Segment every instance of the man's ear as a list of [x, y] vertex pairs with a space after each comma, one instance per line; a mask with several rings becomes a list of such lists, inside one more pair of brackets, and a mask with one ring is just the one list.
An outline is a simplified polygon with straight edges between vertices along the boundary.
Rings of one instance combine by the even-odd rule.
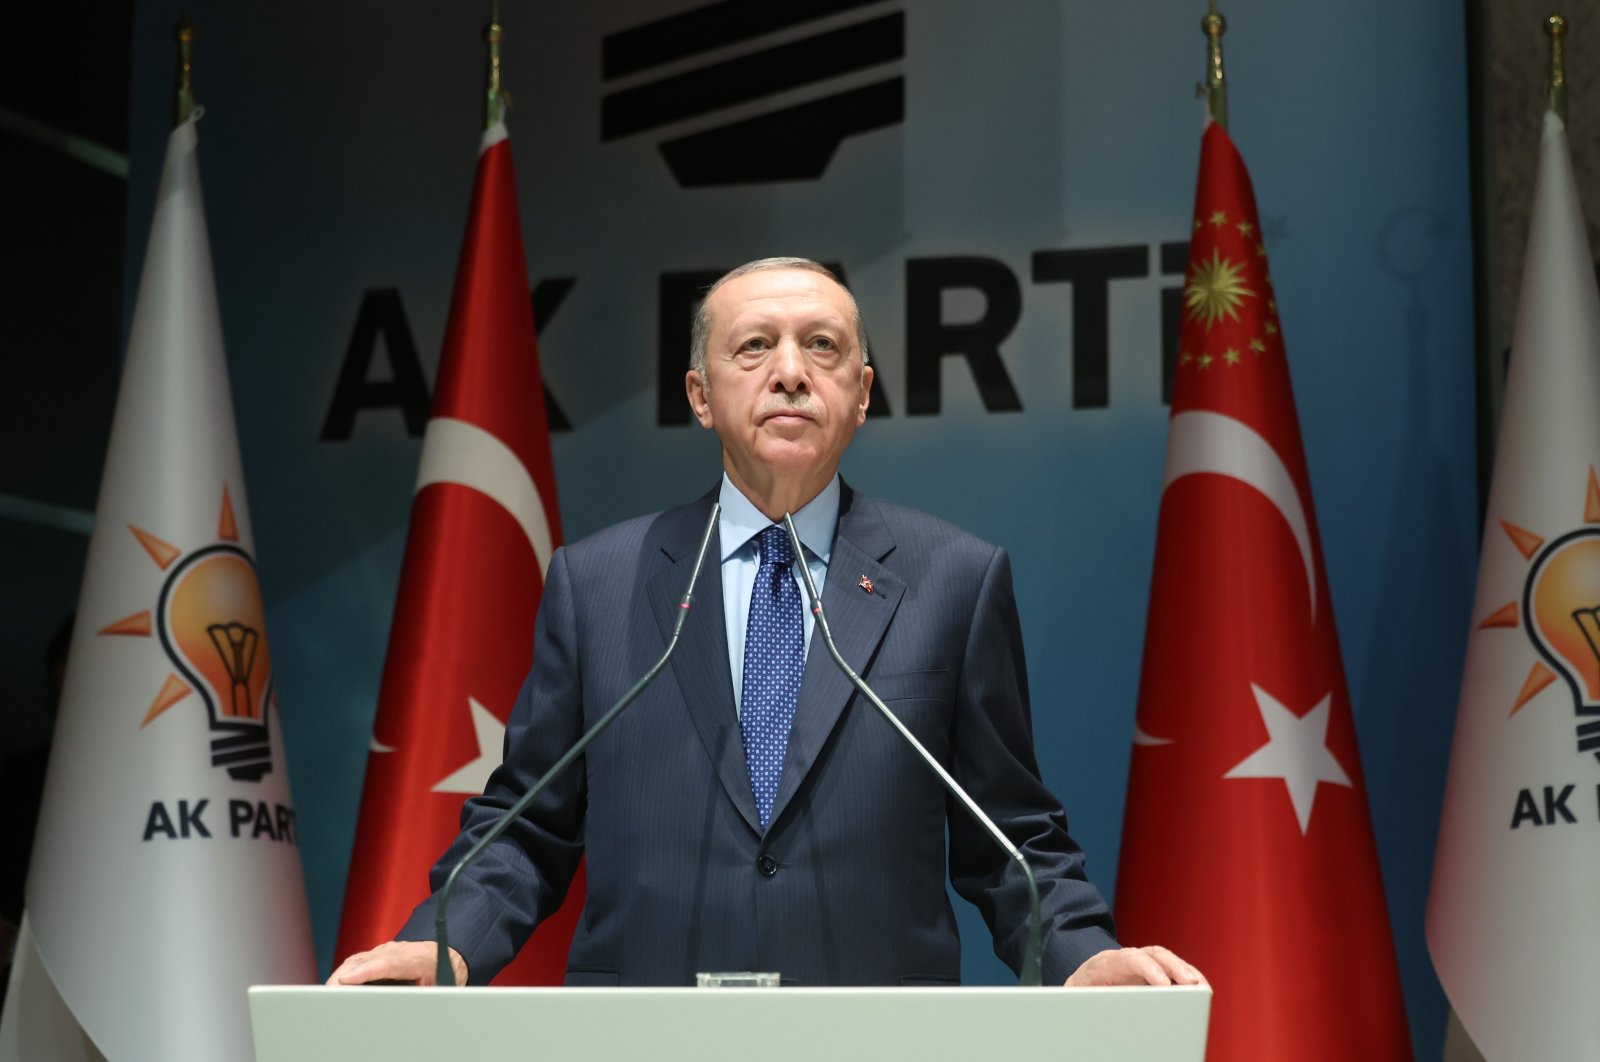
[[714, 426], [708, 398], [706, 380], [700, 371], [691, 368], [687, 371], [685, 379], [686, 393], [691, 408], [698, 422], [706, 429]]
[[870, 403], [871, 387], [874, 377], [874, 369], [868, 365], [863, 367], [860, 377], [861, 392], [857, 416], [857, 427], [861, 426], [864, 422], [867, 410]]

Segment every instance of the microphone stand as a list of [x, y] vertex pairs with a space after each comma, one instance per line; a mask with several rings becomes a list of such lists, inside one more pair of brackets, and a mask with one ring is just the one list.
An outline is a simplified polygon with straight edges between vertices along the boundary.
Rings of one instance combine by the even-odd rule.
[[721, 503], [714, 503], [704, 531], [689, 582], [679, 603], [679, 611], [665, 650], [657, 662], [526, 791], [451, 869], [438, 895], [435, 919], [437, 948], [436, 979], [438, 985], [449, 987], [456, 985], [454, 971], [449, 959], [446, 919], [448, 903], [460, 874], [519, 817], [528, 809], [540, 793], [578, 759], [598, 735], [608, 728], [660, 673], [674, 653], [691, 606], [692, 595], [717, 527]]
[[794, 555], [798, 560], [814, 615], [829, 653], [835, 663], [857, 690], [865, 696], [916, 751], [943, 784], [946, 790], [960, 801], [971, 815], [1021, 868], [1027, 885], [1030, 918], [1020, 978], [1022, 986], [1037, 987], [1042, 983], [1041, 939], [1042, 935], [1040, 901], [1035, 877], [1025, 857], [973, 799], [843, 658], [836, 646], [808, 565], [804, 561], [802, 546], [790, 514], [785, 513], [784, 520]]

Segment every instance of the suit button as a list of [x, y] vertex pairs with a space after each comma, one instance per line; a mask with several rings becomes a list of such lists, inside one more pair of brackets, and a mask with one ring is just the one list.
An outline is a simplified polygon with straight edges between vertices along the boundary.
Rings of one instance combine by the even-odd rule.
[[769, 855], [763, 854], [757, 859], [756, 864], [758, 870], [763, 876], [770, 877], [775, 875], [778, 869], [778, 865], [775, 859]]

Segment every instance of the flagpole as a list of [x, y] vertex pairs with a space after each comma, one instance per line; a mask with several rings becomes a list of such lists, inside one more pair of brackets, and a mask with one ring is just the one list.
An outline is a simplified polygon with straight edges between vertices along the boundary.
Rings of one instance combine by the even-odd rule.
[[1548, 90], [1548, 107], [1564, 124], [1566, 120], [1566, 86], [1564, 72], [1564, 59], [1563, 38], [1567, 31], [1567, 21], [1560, 14], [1552, 14], [1546, 18], [1545, 28], [1550, 40], [1550, 64]]
[[[480, 26], [487, 47], [480, 91], [484, 127], [431, 411], [412, 500], [406, 547], [392, 621], [336, 952], [340, 959], [391, 938], [432, 939], [431, 914], [414, 915], [428, 893], [427, 870], [460, 832], [463, 795], [480, 794], [503, 755], [503, 727], [512, 704], [485, 696], [484, 690], [515, 690], [527, 674], [547, 567], [562, 538], [528, 277], [510, 145], [505, 135], [504, 114], [512, 102], [501, 82], [500, 45], [503, 39], [500, 4], [490, 2], [490, 18]], [[563, 904], [543, 920], [521, 951], [496, 956], [479, 951], [472, 979], [503, 984], [560, 984], [586, 892], [580, 860]], [[461, 468], [479, 468], [485, 444], [502, 457], [513, 481], [534, 488], [518, 497], [517, 519], [526, 540], [509, 536], [468, 490], [441, 485], [463, 483]], [[412, 648], [424, 640], [430, 648], [425, 661]]]
[[181, 126], [193, 116], [196, 106], [192, 85], [192, 57], [195, 28], [189, 17], [183, 16], [175, 26], [174, 35], [178, 45], [174, 111], [174, 127]]
[[1208, 116], [1226, 132], [1228, 128], [1227, 99], [1221, 38], [1226, 29], [1226, 22], [1217, 9], [1216, 0], [1211, 0], [1208, 14], [1202, 18], [1201, 27], [1208, 40], [1208, 65], [1206, 83], [1203, 87]]
[[501, 86], [501, 62], [500, 47], [502, 36], [502, 28], [499, 17], [499, 1], [495, 0], [491, 6], [491, 19], [484, 32], [487, 49], [487, 65], [485, 79], [485, 97], [484, 128], [488, 129], [503, 120], [507, 100]]

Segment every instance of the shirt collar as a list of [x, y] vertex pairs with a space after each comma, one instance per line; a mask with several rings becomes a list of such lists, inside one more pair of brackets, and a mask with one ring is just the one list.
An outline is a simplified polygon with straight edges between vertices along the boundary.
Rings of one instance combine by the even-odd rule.
[[[721, 561], [725, 562], [749, 543], [751, 539], [773, 523], [733, 484], [725, 472], [719, 494], [721, 509], [719, 520]], [[792, 516], [797, 533], [805, 550], [827, 564], [838, 522], [841, 482], [837, 472], [821, 492]]]

